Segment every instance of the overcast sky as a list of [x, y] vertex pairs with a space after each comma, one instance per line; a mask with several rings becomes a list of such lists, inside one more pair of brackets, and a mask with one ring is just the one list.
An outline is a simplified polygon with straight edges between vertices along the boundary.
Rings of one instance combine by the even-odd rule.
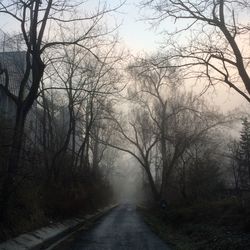
[[[159, 31], [153, 30], [147, 22], [142, 21], [142, 17], [140, 14], [140, 10], [137, 4], [141, 1], [135, 0], [127, 0], [125, 4], [120, 8], [119, 12], [115, 14], [116, 21], [122, 25], [119, 28], [119, 32], [122, 46], [128, 49], [134, 54], [145, 52], [149, 54], [155, 52], [163, 38], [159, 33]], [[238, 106], [246, 105], [247, 102], [239, 95], [225, 87], [216, 88], [212, 90], [213, 94], [207, 95], [207, 99], [211, 102], [219, 106], [226, 111]], [[17, 24], [10, 21], [12, 19], [1, 16], [0, 27], [2, 29], [8, 26], [8, 31], [15, 30]], [[117, 5], [122, 1], [118, 0], [108, 0], [107, 3], [112, 7]], [[98, 5], [99, 0], [92, 0], [88, 3], [92, 8]], [[174, 24], [168, 23], [165, 27], [172, 29]]]
[[[154, 51], [157, 49], [159, 41], [160, 36], [149, 27], [151, 26], [144, 21], [142, 21], [142, 16], [138, 4], [139, 1], [132, 0], [128, 0], [122, 7], [120, 12], [117, 16], [120, 22], [122, 20], [122, 24], [120, 28], [120, 35], [125, 44], [134, 52], [139, 52], [144, 51], [149, 53]], [[114, 3], [118, 1], [112, 0]]]

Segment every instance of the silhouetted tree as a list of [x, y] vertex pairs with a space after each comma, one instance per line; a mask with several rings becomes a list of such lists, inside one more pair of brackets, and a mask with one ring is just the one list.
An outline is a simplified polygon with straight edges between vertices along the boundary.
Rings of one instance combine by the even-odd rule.
[[[97, 12], [91, 15], [85, 16], [78, 12], [79, 7], [85, 4], [72, 1], [63, 0], [55, 1], [51, 0], [45, 1], [36, 0], [22, 1], [17, 0], [10, 2], [5, 0], [0, 2], [0, 15], [12, 18], [14, 22], [18, 22], [20, 29], [20, 33], [22, 38], [19, 46], [25, 53], [25, 66], [24, 73], [20, 81], [17, 94], [13, 94], [9, 86], [8, 68], [1, 68], [0, 73], [5, 75], [5, 83], [0, 85], [1, 88], [5, 93], [16, 105], [16, 113], [12, 143], [8, 160], [8, 165], [4, 182], [1, 194], [0, 211], [0, 220], [7, 218], [8, 204], [9, 198], [15, 189], [15, 184], [21, 152], [23, 140], [25, 123], [27, 115], [31, 109], [34, 102], [37, 98], [40, 85], [46, 65], [43, 59], [45, 52], [54, 47], [77, 45], [94, 54], [91, 50], [93, 45], [91, 42], [93, 38], [100, 37], [107, 34], [107, 30], [99, 31], [99, 24], [105, 14], [112, 10], [99, 6]], [[77, 25], [81, 24], [81, 31], [75, 36], [68, 36], [68, 38], [62, 40], [55, 35], [56, 30], [62, 30], [68, 28], [72, 24]], [[52, 39], [46, 35], [53, 26], [54, 30], [50, 30], [54, 38]], [[74, 15], [67, 15], [74, 12]], [[86, 41], [90, 41], [89, 45]], [[86, 26], [84, 25], [85, 20]]]
[[249, 188], [250, 186], [250, 124], [247, 119], [248, 118], [244, 118], [242, 122], [242, 126], [241, 135], [239, 143], [238, 160], [238, 165], [239, 163], [238, 169], [239, 167], [240, 180], [241, 186], [245, 188]]
[[[249, 67], [249, 45], [244, 42], [248, 40], [250, 28], [249, 25], [249, 15], [247, 14], [250, 8], [249, 2], [244, 0], [220, 0], [216, 1], [212, 0], [200, 0], [196, 1], [188, 0], [187, 1], [181, 0], [147, 0], [141, 1], [143, 7], [150, 9], [153, 13], [148, 15], [148, 19], [152, 24], [159, 25], [168, 36], [166, 47], [172, 52], [168, 55], [162, 56], [162, 61], [167, 57], [173, 63], [175, 67], [182, 67], [189, 71], [189, 78], [196, 80], [206, 78], [211, 86], [219, 82], [225, 83], [229, 87], [233, 89], [245, 98], [249, 103], [250, 99], [250, 78], [248, 69]], [[166, 20], [171, 20], [177, 25], [173, 32], [169, 27]], [[178, 41], [179, 37], [184, 38]]]

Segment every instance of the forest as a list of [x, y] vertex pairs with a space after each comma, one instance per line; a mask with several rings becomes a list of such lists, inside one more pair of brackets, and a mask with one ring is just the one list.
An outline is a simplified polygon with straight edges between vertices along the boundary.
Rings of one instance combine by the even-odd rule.
[[[0, 242], [58, 221], [95, 211], [109, 204], [122, 202], [126, 180], [133, 176], [134, 194], [130, 194], [146, 221], [161, 234], [165, 233], [167, 240], [180, 249], [249, 249], [250, 245], [250, 114], [248, 110], [250, 99], [250, 22], [249, 18], [250, 2], [243, 0], [172, 0], [110, 1], [44, 0], [1, 0], [0, 6]], [[152, 52], [135, 52], [125, 46], [119, 34], [122, 24], [116, 20], [129, 1], [137, 10], [138, 20], [160, 34], [158, 48]], [[217, 103], [213, 97], [224, 99], [228, 95], [226, 104]]]

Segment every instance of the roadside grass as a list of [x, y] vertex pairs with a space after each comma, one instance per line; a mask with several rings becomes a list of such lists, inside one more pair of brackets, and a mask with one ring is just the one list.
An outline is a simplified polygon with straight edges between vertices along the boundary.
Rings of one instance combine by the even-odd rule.
[[29, 185], [22, 185], [13, 197], [11, 201], [12, 207], [8, 214], [9, 218], [7, 226], [0, 223], [0, 243], [21, 234], [30, 232], [51, 224], [75, 217], [79, 217], [96, 212], [100, 208], [104, 207], [112, 202], [112, 192], [109, 186], [104, 183], [99, 182], [96, 184], [76, 183], [73, 187], [53, 186], [49, 186], [45, 188], [41, 185], [33, 183], [29, 183]]
[[172, 249], [181, 250], [249, 250], [250, 248], [249, 215], [248, 213], [242, 211], [236, 199], [231, 198], [213, 202], [206, 202], [187, 207], [172, 207], [165, 211], [154, 208], [137, 207], [144, 218], [145, 222], [164, 240], [165, 240]]

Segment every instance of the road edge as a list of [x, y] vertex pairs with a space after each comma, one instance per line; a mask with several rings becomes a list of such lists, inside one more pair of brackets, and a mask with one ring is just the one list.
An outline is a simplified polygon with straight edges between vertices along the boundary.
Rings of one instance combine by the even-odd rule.
[[0, 250], [41, 250], [47, 248], [54, 243], [58, 241], [62, 238], [72, 233], [77, 230], [81, 227], [87, 222], [92, 220], [96, 220], [100, 218], [107, 213], [119, 205], [117, 204], [113, 204], [102, 209], [97, 210], [94, 214], [84, 216], [84, 217], [66, 220], [61, 223], [57, 223], [34, 231], [29, 233], [23, 234], [17, 237], [1, 243], [0, 246]]

